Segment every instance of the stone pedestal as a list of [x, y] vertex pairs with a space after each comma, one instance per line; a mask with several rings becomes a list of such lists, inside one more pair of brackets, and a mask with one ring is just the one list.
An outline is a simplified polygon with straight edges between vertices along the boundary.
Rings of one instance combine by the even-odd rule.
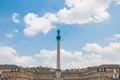
[[62, 71], [58, 70], [56, 72], [56, 80], [61, 80], [61, 72]]

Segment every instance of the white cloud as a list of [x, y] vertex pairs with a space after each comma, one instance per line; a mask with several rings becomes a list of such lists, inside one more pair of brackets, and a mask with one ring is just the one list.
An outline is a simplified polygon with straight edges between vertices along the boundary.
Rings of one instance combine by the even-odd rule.
[[11, 38], [13, 37], [13, 34], [6, 34], [6, 37]]
[[56, 55], [56, 50], [51, 51], [43, 49], [43, 50], [40, 51], [40, 53], [35, 55], [37, 57], [43, 58], [47, 58], [50, 59]]
[[115, 33], [114, 38], [119, 39], [120, 38], [120, 34], [116, 34]]
[[14, 32], [17, 33], [20, 31], [16, 29], [15, 30], [14, 28]]
[[20, 22], [18, 18], [16, 18], [20, 15], [17, 13], [13, 13], [12, 18], [15, 23], [19, 23]]
[[45, 15], [41, 17], [38, 17], [38, 15], [33, 13], [28, 13], [24, 18], [25, 24], [28, 26], [24, 29], [24, 33], [29, 36], [37, 34], [40, 32], [46, 33], [53, 28], [52, 22], [53, 23], [58, 22], [56, 23], [72, 24], [85, 24], [91, 22], [100, 22], [105, 20], [109, 18], [109, 12], [108, 14], [107, 10], [109, 7], [109, 5], [112, 0], [66, 0], [66, 7], [63, 7], [65, 8], [59, 10], [58, 12], [54, 13], [45, 13]]
[[[93, 53], [89, 54], [83, 54], [82, 52], [78, 51], [73, 52], [67, 51], [63, 49], [61, 49], [61, 63], [62, 69], [69, 68], [77, 68], [91, 66], [92, 64], [97, 65], [104, 63], [113, 63], [110, 61], [104, 59], [104, 57], [103, 59], [101, 55]], [[26, 66], [34, 65], [35, 61], [32, 56], [19, 56], [15, 50], [13, 48], [9, 47], [0, 47], [0, 63], [9, 64], [15, 64], [19, 65]], [[47, 50], [43, 49], [45, 50], [41, 50], [39, 54], [36, 54], [36, 57], [40, 57], [40, 59], [39, 63], [43, 57], [44, 58], [46, 59], [40, 64], [37, 63], [37, 65], [39, 65], [44, 64], [42, 65], [47, 66], [56, 67], [56, 57], [55, 59], [56, 55], [56, 50], [51, 50], [53, 51]], [[63, 61], [63, 59], [68, 59], [68, 62]], [[54, 59], [54, 61], [51, 60]], [[70, 60], [72, 61], [69, 61]]]
[[24, 30], [24, 33], [29, 36], [37, 34], [40, 32], [47, 33], [51, 28], [52, 30], [53, 25], [52, 27], [52, 22], [58, 21], [57, 20], [56, 15], [50, 13], [46, 13], [43, 17], [37, 17], [39, 16], [33, 13], [28, 13], [24, 18], [24, 20], [27, 26]]
[[[69, 68], [79, 68], [83, 67], [94, 66], [102, 64], [107, 64], [120, 63], [119, 59], [120, 57], [120, 42], [115, 42], [113, 43], [113, 42], [108, 45], [106, 46], [101, 46], [96, 43], [92, 43], [90, 44], [88, 43], [83, 47], [84, 53], [80, 51], [76, 51], [72, 52], [67, 50], [61, 49], [61, 65], [62, 69]], [[36, 59], [33, 58], [33, 56], [19, 56], [15, 50], [13, 48], [5, 46], [6, 47], [0, 47], [0, 63], [11, 63], [20, 65], [25, 66], [34, 65], [38, 65], [47, 66], [56, 67], [56, 59], [57, 51], [55, 50], [48, 50], [44, 49], [40, 50], [40, 52], [34, 56]], [[36, 62], [37, 59], [40, 62]]]
[[[73, 57], [77, 59], [79, 59], [80, 59], [83, 53], [79, 51], [75, 51], [73, 54], [69, 51], [67, 51], [63, 49], [61, 49], [61, 58], [65, 58], [63, 57], [69, 58], [73, 58]], [[56, 50], [54, 50], [52, 51], [43, 49], [43, 50], [40, 51], [40, 53], [35, 55], [36, 57], [47, 58], [48, 60], [54, 58], [52, 57], [56, 57]], [[78, 57], [79, 55], [79, 58]]]
[[61, 22], [67, 24], [84, 24], [90, 22], [99, 22], [104, 21], [104, 20], [109, 18], [109, 12], [108, 14], [107, 9], [109, 5], [109, 3], [112, 1], [110, 0], [66, 0], [66, 3], [67, 7], [70, 7], [68, 8], [64, 8], [59, 11], [57, 15], [58, 15], [60, 23]]
[[[80, 51], [77, 51], [73, 52], [67, 51], [63, 49], [61, 49], [61, 65], [62, 69], [71, 68], [78, 68], [83, 67], [92, 66], [92, 64], [97, 65], [99, 65], [103, 63], [109, 63], [107, 62], [111, 63], [110, 62], [104, 59], [104, 57], [103, 59], [101, 55], [93, 53], [88, 54], [84, 54]], [[36, 57], [44, 58], [45, 59], [44, 64], [45, 66], [49, 66], [49, 65], [53, 67], [56, 67], [56, 61], [55, 63], [56, 59], [56, 50], [53, 50], [49, 51], [51, 50], [47, 50], [43, 49], [45, 50], [41, 50], [39, 54], [36, 54]], [[65, 61], [68, 59], [68, 62]]]
[[120, 5], [120, 0], [113, 0], [117, 3], [114, 4]]
[[[89, 44], [85, 44], [87, 45], [83, 47], [83, 51], [84, 50], [89, 52], [86, 54], [81, 55], [81, 59], [79, 60], [80, 59], [75, 60], [72, 58], [73, 60], [70, 62], [66, 64], [65, 63], [63, 67], [65, 68], [69, 68], [70, 66], [70, 69], [72, 65], [73, 68], [85, 67], [89, 66], [93, 66], [103, 64], [118, 64], [120, 63], [119, 59], [120, 57], [120, 53], [119, 55], [120, 51], [120, 43], [118, 42], [113, 42], [115, 43], [110, 43], [108, 46], [104, 47], [101, 46], [95, 43]], [[74, 53], [73, 54], [74, 56]]]
[[16, 51], [16, 50], [10, 47], [4, 46], [6, 47], [0, 47], [0, 63], [5, 64], [15, 64], [25, 66], [31, 65], [34, 61], [35, 60], [31, 57], [33, 56], [19, 56]]
[[[62, 69], [69, 68], [79, 68], [83, 67], [94, 66], [102, 64], [119, 64], [120, 62], [119, 60], [120, 56], [120, 43], [118, 42], [116, 42], [112, 43], [114, 42], [110, 43], [109, 45], [105, 46], [101, 46], [96, 43], [92, 43], [90, 44], [88, 43], [83, 47], [84, 53], [80, 51], [75, 51], [73, 52], [62, 49], [61, 50], [61, 65]], [[36, 57], [40, 57], [40, 59], [44, 59], [44, 63], [45, 61], [44, 65], [47, 66], [52, 65], [50, 66], [55, 67], [56, 65], [56, 59], [57, 51], [55, 50], [47, 50], [43, 49], [45, 50], [41, 50], [39, 54], [36, 54]]]
[[0, 57], [2, 58], [4, 56], [8, 58], [12, 58], [16, 53], [16, 52], [13, 48], [5, 46], [6, 47], [0, 47]]
[[108, 46], [104, 47], [101, 46], [95, 43], [89, 44], [85, 44], [87, 45], [83, 47], [84, 50], [95, 53], [103, 55], [109, 55], [117, 57], [120, 56], [119, 52], [120, 54], [120, 43], [118, 42], [113, 42], [115, 43], [110, 43]]
[[13, 56], [12, 62], [14, 62], [20, 65], [24, 65], [28, 66], [32, 64], [32, 62], [36, 62], [35, 61], [32, 57], [33, 56], [15, 56], [14, 58]]
[[11, 60], [13, 57], [14, 56], [16, 55], [16, 52], [13, 48], [5, 46], [6, 47], [0, 47], [0, 63], [3, 64], [7, 64], [12, 63]]
[[54, 62], [52, 62], [47, 59], [46, 61], [45, 59], [44, 66], [53, 67], [51, 68], [56, 68], [56, 63]]
[[114, 41], [115, 41], [119, 39], [120, 39], [120, 34], [116, 34], [111, 37], [107, 38], [107, 40]]
[[94, 66], [104, 64], [112, 64], [113, 62], [106, 60], [99, 55], [97, 55], [93, 53], [94, 54], [90, 54], [82, 57], [84, 58], [80, 60], [72, 60], [72, 61], [65, 64], [62, 64], [62, 68], [64, 69], [69, 68], [84, 68], [90, 66]]
[[[56, 67], [56, 61], [55, 63], [56, 59], [56, 54], [57, 56], [56, 51], [57, 50], [46, 50], [44, 49], [39, 52], [41, 53], [34, 55], [37, 57], [44, 58], [45, 59], [44, 64], [45, 66], [49, 66]], [[79, 60], [84, 59], [82, 58], [83, 54], [83, 53], [79, 51], [76, 51], [72, 53], [72, 52], [64, 50], [65, 49], [61, 49], [61, 59], [67, 59], [65, 58]], [[68, 64], [67, 63], [63, 63], [62, 66], [62, 68], [65, 68], [64, 64]], [[68, 66], [67, 65], [67, 67], [68, 67]], [[72, 66], [71, 65], [71, 67], [72, 67]], [[78, 67], [79, 67], [79, 66], [78, 65]]]

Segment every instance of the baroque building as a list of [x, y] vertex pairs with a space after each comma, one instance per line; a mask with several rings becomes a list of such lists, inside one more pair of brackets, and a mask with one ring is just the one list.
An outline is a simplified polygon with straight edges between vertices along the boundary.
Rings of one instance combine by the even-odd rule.
[[24, 71], [26, 70], [22, 67], [21, 67], [14, 65], [10, 65], [4, 64], [6, 65], [0, 65], [0, 80], [35, 80], [36, 76], [36, 74], [33, 74], [35, 73]]
[[[119, 80], [120, 70], [120, 65], [116, 65], [110, 64], [112, 65], [105, 64], [107, 65], [103, 65], [87, 68], [85, 68], [81, 70], [75, 71], [61, 71], [62, 73], [61, 75], [62, 79], [60, 80]], [[40, 72], [29, 72], [27, 71], [22, 67], [15, 65], [0, 65], [0, 80], [55, 80], [55, 73], [56, 75], [55, 71], [53, 72], [54, 71], [49, 72], [51, 71], [47, 72], [49, 71], [44, 72], [38, 71]]]
[[81, 71], [73, 71], [63, 72], [64, 76], [63, 80], [119, 80], [119, 77], [120, 73], [119, 75], [120, 71], [120, 65], [116, 65], [110, 64], [112, 65], [105, 64], [107, 65], [102, 65], [94, 67], [92, 67], [89, 69], [85, 69]]

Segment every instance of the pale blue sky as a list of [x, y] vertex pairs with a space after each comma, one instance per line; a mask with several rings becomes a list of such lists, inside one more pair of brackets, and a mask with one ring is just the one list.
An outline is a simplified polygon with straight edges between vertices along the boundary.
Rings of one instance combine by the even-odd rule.
[[[56, 30], [59, 29], [61, 30], [61, 48], [63, 49], [61, 52], [62, 56], [61, 58], [62, 60], [61, 65], [62, 63], [62, 68], [69, 68], [74, 67], [72, 68], [84, 67], [93, 65], [97, 65], [109, 63], [111, 64], [114, 63], [119, 63], [120, 61], [119, 52], [120, 54], [120, 1], [118, 0], [108, 0], [108, 2], [105, 0], [89, 0], [91, 1], [85, 0], [50, 0], [0, 0], [0, 57], [1, 55], [0, 63], [3, 64], [15, 64], [25, 66], [39, 66], [37, 65], [46, 66], [50, 66], [55, 67], [56, 61], [56, 51], [55, 53], [56, 47]], [[44, 50], [43, 52], [41, 51]], [[73, 65], [71, 66], [68, 65]]]

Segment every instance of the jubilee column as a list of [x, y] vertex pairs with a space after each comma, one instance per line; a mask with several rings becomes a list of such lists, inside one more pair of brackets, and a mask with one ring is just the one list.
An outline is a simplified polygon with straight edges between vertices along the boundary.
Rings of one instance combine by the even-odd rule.
[[56, 36], [57, 40], [57, 65], [56, 76], [56, 80], [61, 80], [61, 75], [60, 62], [60, 41], [61, 37], [60, 34], [60, 30], [58, 28], [57, 33], [57, 38]]

